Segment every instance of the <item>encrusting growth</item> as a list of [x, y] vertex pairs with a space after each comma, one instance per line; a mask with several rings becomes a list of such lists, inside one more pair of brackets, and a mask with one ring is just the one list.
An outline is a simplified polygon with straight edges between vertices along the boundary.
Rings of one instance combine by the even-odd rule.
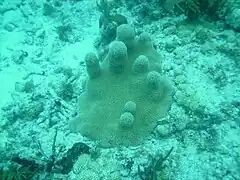
[[115, 41], [111, 43], [109, 48], [109, 52], [106, 58], [107, 58], [109, 65], [109, 70], [114, 73], [120, 73], [124, 71], [124, 66], [128, 58], [127, 49], [127, 48], [123, 42], [119, 41]]
[[105, 59], [100, 63], [94, 53], [88, 53], [85, 58], [88, 76], [85, 84], [84, 91], [79, 98], [78, 116], [69, 122], [72, 130], [81, 132], [84, 135], [94, 140], [97, 140], [102, 147], [110, 147], [122, 145], [128, 146], [137, 145], [149, 135], [156, 125], [158, 119], [165, 115], [170, 106], [172, 97], [172, 88], [166, 77], [162, 76], [161, 65], [162, 60], [159, 53], [154, 49], [151, 37], [148, 33], [143, 33], [136, 37], [134, 28], [124, 23], [117, 28], [117, 39], [111, 43], [109, 47], [109, 51]]
[[132, 113], [128, 112], [124, 112], [120, 117], [120, 122], [119, 120], [120, 129], [121, 127], [124, 128], [129, 128], [133, 126], [134, 121], [134, 117]]
[[100, 68], [99, 61], [97, 57], [94, 53], [88, 53], [85, 57], [85, 61], [88, 75], [90, 79], [92, 79], [96, 78], [100, 76]]
[[137, 73], [135, 74], [147, 72], [149, 67], [149, 61], [147, 57], [143, 55], [140, 55], [140, 56], [136, 58], [135, 62], [133, 64], [133, 68], [132, 66], [133, 70], [132, 68], [133, 73]]
[[129, 112], [134, 115], [136, 112], [136, 103], [132, 101], [128, 101], [124, 106], [124, 110], [122, 111], [127, 112]]

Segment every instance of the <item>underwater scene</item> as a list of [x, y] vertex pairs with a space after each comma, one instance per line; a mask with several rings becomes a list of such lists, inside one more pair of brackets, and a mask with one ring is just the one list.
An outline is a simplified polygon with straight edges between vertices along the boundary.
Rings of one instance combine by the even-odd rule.
[[0, 175], [0, 180], [240, 180], [240, 0], [0, 0]]

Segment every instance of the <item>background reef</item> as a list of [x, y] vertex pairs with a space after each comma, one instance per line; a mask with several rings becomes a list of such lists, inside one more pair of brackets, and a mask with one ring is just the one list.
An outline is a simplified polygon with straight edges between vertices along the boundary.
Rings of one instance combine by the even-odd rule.
[[[239, 0], [97, 0], [43, 0], [39, 1], [25, 0], [1, 0], [0, 5], [0, 155], [0, 179], [66, 179], [147, 180], [209, 180], [235, 180], [240, 179], [240, 6]], [[72, 132], [69, 127], [69, 122], [77, 116], [81, 110], [81, 98], [85, 91], [86, 78], [91, 74], [86, 56], [90, 52], [95, 54], [99, 64], [104, 64], [104, 60], [108, 58], [113, 40], [122, 40], [117, 33], [118, 27], [127, 24], [134, 28], [134, 32], [137, 38], [144, 32], [151, 34], [153, 49], [158, 52], [161, 57], [161, 75], [168, 77], [172, 88], [172, 98], [171, 105], [165, 116], [157, 119], [154, 127], [149, 134], [136, 145], [118, 146], [103, 148], [97, 138], [89, 136], [83, 131]], [[128, 113], [127, 123], [122, 121], [124, 126], [131, 126], [133, 114], [132, 105]]]

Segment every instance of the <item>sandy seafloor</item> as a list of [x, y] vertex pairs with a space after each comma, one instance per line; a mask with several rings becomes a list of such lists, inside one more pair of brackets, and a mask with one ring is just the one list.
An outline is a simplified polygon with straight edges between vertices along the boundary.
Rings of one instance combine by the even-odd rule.
[[[98, 19], [100, 14], [96, 9], [94, 1], [85, 0], [77, 2], [62, 1], [65, 5], [50, 15], [43, 15], [43, 1], [8, 1], [0, 2], [0, 107], [0, 167], [6, 170], [11, 163], [10, 158], [15, 155], [23, 158], [32, 159], [39, 163], [44, 164], [44, 160], [51, 155], [54, 136], [57, 127], [56, 148], [56, 158], [60, 160], [75, 143], [81, 142], [89, 146], [91, 150], [91, 154], [82, 154], [68, 174], [47, 173], [42, 172], [39, 179], [105, 179], [113, 180], [117, 179], [130, 180], [141, 179], [139, 175], [149, 165], [151, 161], [166, 153], [173, 147], [172, 151], [167, 160], [163, 162], [163, 169], [157, 169], [158, 179], [183, 180], [240, 180], [240, 174], [240, 49], [240, 34], [230, 29], [220, 29], [210, 23], [188, 25], [184, 23], [180, 26], [176, 26], [183, 21], [184, 17], [165, 17], [151, 23], [138, 25], [136, 20], [129, 12], [125, 12], [131, 23], [136, 24], [136, 28], [152, 33], [153, 39], [164, 59], [163, 63], [164, 73], [172, 80], [175, 92], [173, 104], [166, 117], [149, 138], [137, 147], [99, 148], [96, 143], [78, 133], [69, 132], [68, 121], [76, 113], [77, 105], [77, 98], [81, 92], [81, 78], [85, 76], [84, 57], [87, 52], [95, 50], [93, 46], [94, 40], [99, 36]], [[58, 27], [70, 23], [73, 29], [68, 34], [68, 43], [59, 39]], [[40, 153], [39, 144], [47, 157], [45, 157]]]

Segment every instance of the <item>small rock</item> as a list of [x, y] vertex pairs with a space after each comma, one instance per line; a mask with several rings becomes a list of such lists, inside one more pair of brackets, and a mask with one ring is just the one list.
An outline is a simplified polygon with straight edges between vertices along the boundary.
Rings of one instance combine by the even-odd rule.
[[15, 29], [15, 26], [13, 24], [9, 23], [5, 25], [4, 28], [6, 31], [11, 32]]
[[162, 137], [166, 137], [170, 135], [170, 129], [168, 124], [164, 124], [166, 125], [158, 125], [156, 129], [157, 134]]

